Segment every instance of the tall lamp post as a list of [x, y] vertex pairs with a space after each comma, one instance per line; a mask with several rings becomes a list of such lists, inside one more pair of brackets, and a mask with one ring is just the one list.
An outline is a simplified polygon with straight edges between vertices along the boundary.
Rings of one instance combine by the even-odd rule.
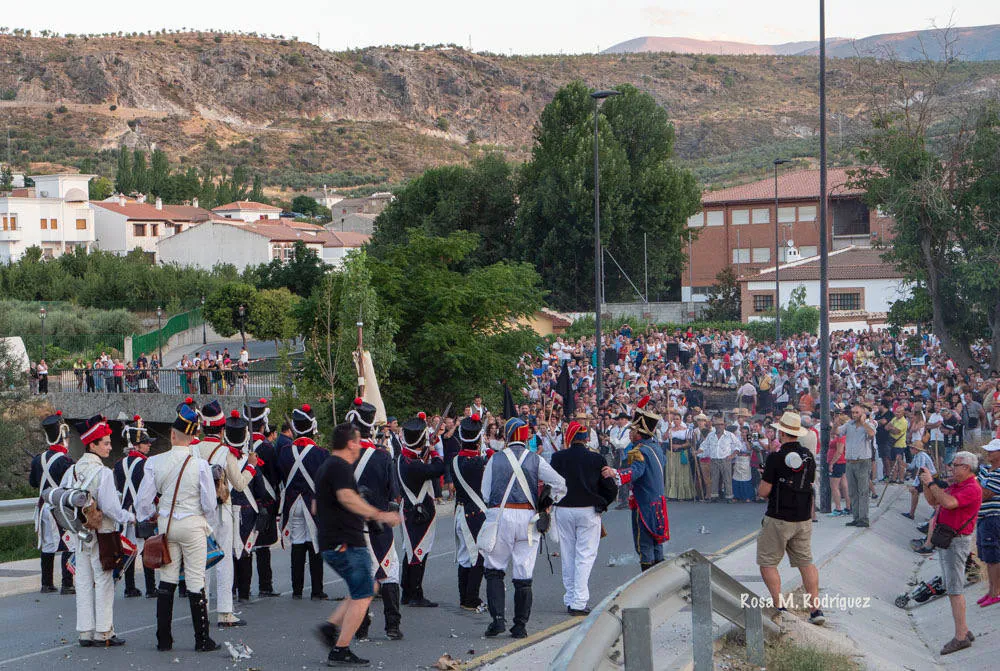
[[[820, 391], [821, 422], [820, 427], [820, 444], [824, 446], [829, 445], [830, 433], [830, 381], [829, 372], [830, 364], [828, 281], [828, 255], [829, 257], [827, 206], [828, 201], [827, 188], [826, 93], [825, 67], [826, 63], [825, 26], [825, 0], [819, 0], [819, 88], [820, 170], [820, 319]], [[826, 456], [826, 449], [821, 449], [820, 505], [822, 512], [830, 512], [831, 493]]]
[[775, 243], [774, 247], [775, 251], [775, 330], [776, 337], [775, 344], [777, 346], [781, 339], [780, 320], [780, 286], [779, 269], [780, 265], [779, 250], [779, 217], [778, 166], [783, 164], [790, 163], [790, 160], [777, 158], [773, 160], [774, 172], [774, 192], [775, 208], [774, 223]]
[[44, 306], [39, 309], [39, 314], [41, 326], [41, 338], [42, 352], [41, 359], [45, 359], [46, 357], [45, 323], [47, 312]]
[[206, 299], [204, 295], [203, 295], [200, 302], [201, 304], [201, 316], [203, 323], [203, 345], [207, 345], [207, 330], [204, 312]]
[[238, 312], [240, 324], [240, 331], [243, 347], [246, 348], [246, 339], [244, 323], [245, 315], [245, 306], [241, 304], [238, 307]]
[[162, 340], [161, 321], [163, 312], [161, 307], [158, 306], [156, 309], [157, 320], [158, 350], [159, 360], [161, 367], [163, 364]]
[[600, 192], [599, 188], [600, 178], [599, 149], [599, 121], [598, 116], [600, 101], [609, 97], [621, 95], [621, 92], [613, 90], [598, 90], [590, 94], [594, 102], [594, 141], [593, 146], [594, 168], [594, 218], [595, 310], [595, 341], [596, 359], [595, 380], [596, 400], [599, 412], [603, 394], [602, 383], [603, 350], [602, 345], [601, 320], [602, 298], [601, 292], [602, 278], [602, 256], [600, 234]]

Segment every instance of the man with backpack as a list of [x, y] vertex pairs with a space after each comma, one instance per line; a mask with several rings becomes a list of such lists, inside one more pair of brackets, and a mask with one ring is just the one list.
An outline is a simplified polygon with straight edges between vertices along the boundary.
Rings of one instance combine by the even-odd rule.
[[809, 622], [818, 625], [825, 623], [825, 617], [818, 605], [819, 576], [811, 554], [812, 515], [816, 464], [813, 453], [800, 444], [799, 439], [809, 431], [802, 426], [800, 416], [793, 412], [785, 412], [779, 421], [771, 425], [777, 433], [782, 448], [768, 455], [757, 494], [768, 499], [767, 509], [757, 541], [757, 561], [763, 579], [778, 610], [786, 612], [787, 606], [781, 591], [781, 578], [777, 567], [787, 552], [791, 567], [797, 567], [800, 571], [810, 613]]

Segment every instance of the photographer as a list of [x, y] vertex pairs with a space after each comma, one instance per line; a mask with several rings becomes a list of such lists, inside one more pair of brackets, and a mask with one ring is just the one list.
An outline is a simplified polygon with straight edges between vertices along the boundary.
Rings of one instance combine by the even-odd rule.
[[[946, 590], [949, 597], [955, 628], [954, 638], [944, 645], [940, 652], [942, 656], [970, 647], [973, 639], [966, 623], [966, 607], [964, 593], [966, 561], [970, 553], [975, 522], [982, 502], [982, 490], [976, 477], [978, 458], [970, 452], [960, 451], [955, 454], [952, 462], [954, 484], [942, 491], [927, 468], [922, 468], [919, 476], [925, 498], [930, 505], [939, 507], [936, 530], [931, 540], [939, 550], [939, 557]], [[947, 547], [942, 547], [939, 537], [944, 529], [952, 529], [953, 537]]]

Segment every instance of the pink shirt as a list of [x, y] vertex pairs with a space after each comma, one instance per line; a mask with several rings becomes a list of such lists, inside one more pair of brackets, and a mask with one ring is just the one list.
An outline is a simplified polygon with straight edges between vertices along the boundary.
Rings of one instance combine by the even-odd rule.
[[958, 506], [951, 510], [941, 507], [938, 514], [938, 522], [948, 525], [957, 530], [959, 535], [970, 535], [974, 530], [977, 515], [982, 502], [982, 490], [976, 477], [970, 477], [964, 481], [952, 485], [945, 491], [958, 500]]
[[113, 375], [116, 377], [122, 377], [125, 369], [125, 366], [122, 364], [115, 364], [113, 367]]

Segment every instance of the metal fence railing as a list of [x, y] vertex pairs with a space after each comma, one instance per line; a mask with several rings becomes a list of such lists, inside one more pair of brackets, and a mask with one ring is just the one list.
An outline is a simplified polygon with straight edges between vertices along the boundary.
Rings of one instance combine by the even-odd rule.
[[187, 330], [202, 325], [203, 320], [200, 307], [189, 311], [175, 315], [166, 320], [160, 329], [145, 333], [132, 336], [132, 351], [137, 354], [141, 352], [156, 352], [161, 344], [166, 345], [170, 337]]
[[235, 369], [228, 370], [126, 369], [113, 370], [103, 369], [50, 370], [47, 377], [32, 381], [32, 391], [39, 393], [155, 393], [178, 394], [245, 395], [269, 397], [273, 389], [287, 386], [292, 383], [288, 376], [275, 369], [263, 369], [255, 368], [248, 370]]

